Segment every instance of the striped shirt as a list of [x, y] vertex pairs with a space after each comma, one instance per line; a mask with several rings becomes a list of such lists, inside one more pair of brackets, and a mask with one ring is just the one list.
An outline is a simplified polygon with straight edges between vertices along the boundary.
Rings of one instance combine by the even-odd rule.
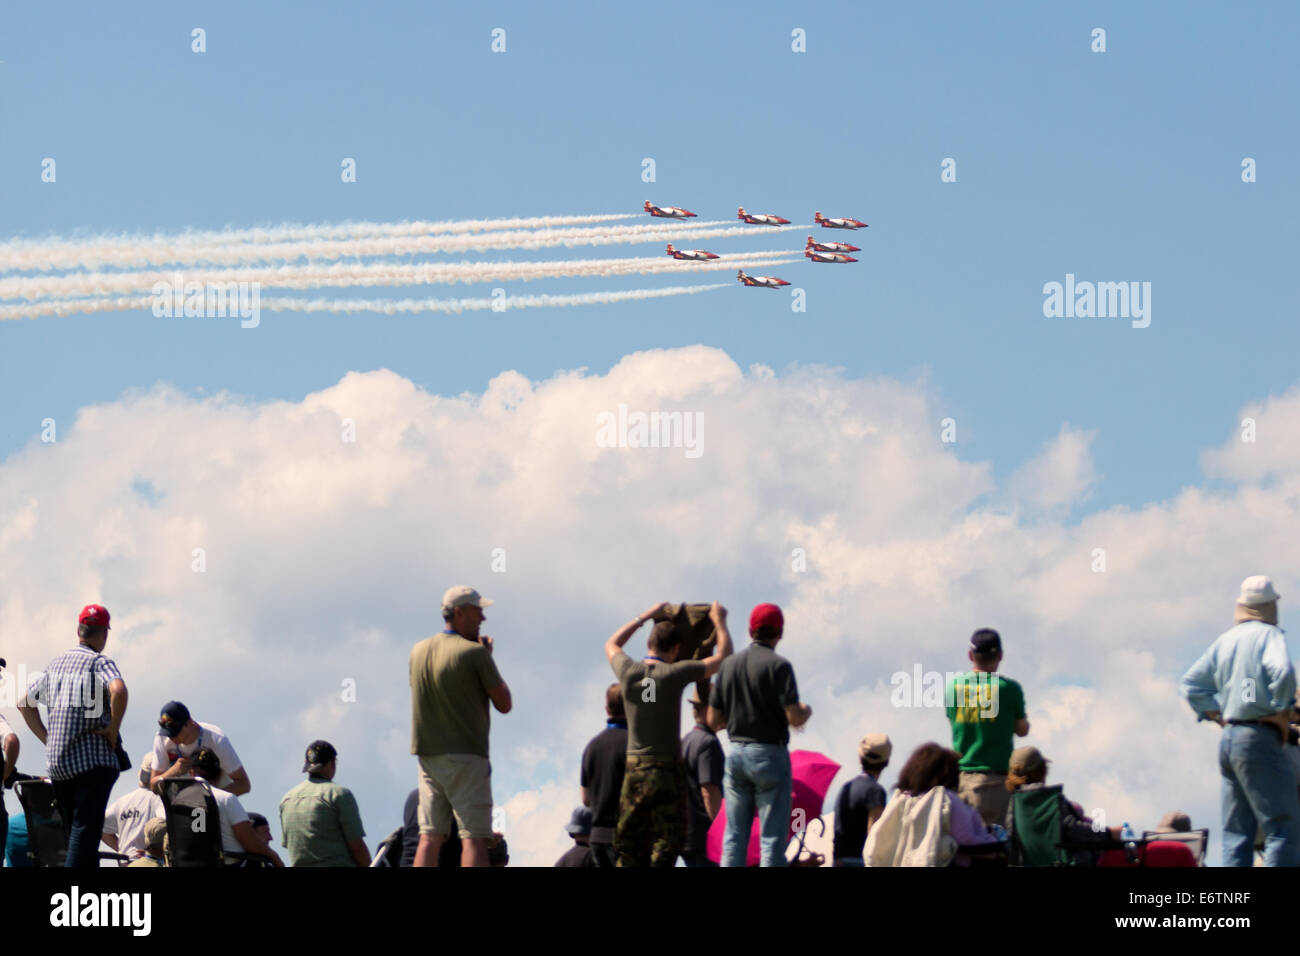
[[123, 678], [114, 662], [85, 645], [78, 645], [55, 658], [43, 673], [30, 684], [27, 694], [30, 705], [45, 705], [49, 715], [46, 749], [47, 773], [52, 780], [68, 780], [97, 767], [119, 768], [113, 747], [105, 737], [91, 732], [110, 724], [108, 683]]

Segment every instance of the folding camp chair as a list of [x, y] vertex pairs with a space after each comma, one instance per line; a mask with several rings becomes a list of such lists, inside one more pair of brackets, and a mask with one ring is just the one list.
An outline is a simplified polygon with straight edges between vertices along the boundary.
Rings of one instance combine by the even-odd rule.
[[[1180, 832], [1167, 832], [1143, 831], [1143, 842], [1149, 847], [1156, 843], [1176, 843], [1186, 845], [1192, 854], [1192, 866], [1203, 866], [1209, 837], [1209, 828]], [[1165, 851], [1156, 855], [1162, 858], [1173, 859], [1174, 855], [1172, 851]], [[1171, 864], [1162, 864], [1148, 858], [1145, 865], [1151, 866]]]
[[387, 836], [378, 847], [370, 865], [372, 867], [399, 867], [403, 849], [403, 828], [399, 827]]
[[[57, 801], [51, 781], [47, 778], [19, 775], [12, 786], [23, 809], [28, 833], [28, 856], [35, 867], [65, 867], [71, 824], [65, 821]], [[107, 851], [99, 851], [99, 858], [120, 861], [129, 861], [129, 856]]]
[[1104, 838], [1099, 834], [1097, 842], [1083, 843], [1064, 839], [1062, 807], [1065, 802], [1061, 785], [1018, 790], [1012, 793], [1012, 831], [1009, 836], [1011, 858], [1018, 865], [1027, 867], [1072, 866], [1079, 864], [1078, 853], [1102, 849]]
[[218, 807], [205, 781], [189, 777], [174, 777], [161, 780], [161, 791], [169, 843], [169, 865], [175, 867], [215, 867], [223, 865], [221, 825]]

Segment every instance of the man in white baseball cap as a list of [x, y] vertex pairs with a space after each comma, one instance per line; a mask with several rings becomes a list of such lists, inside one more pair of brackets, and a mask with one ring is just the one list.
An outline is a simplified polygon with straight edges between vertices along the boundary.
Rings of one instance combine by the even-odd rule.
[[1296, 679], [1283, 632], [1277, 625], [1279, 596], [1268, 576], [1258, 575], [1244, 579], [1237, 599], [1233, 627], [1221, 635], [1183, 677], [1181, 691], [1200, 720], [1212, 720], [1224, 728], [1219, 753], [1222, 800], [1224, 865], [1251, 867], [1256, 829], [1261, 826], [1265, 835], [1264, 861], [1267, 866], [1300, 866], [1300, 804], [1297, 800], [1294, 773], [1284, 752], [1296, 689]]
[[441, 604], [445, 630], [416, 644], [410, 656], [413, 727], [411, 751], [419, 760], [418, 801], [419, 842], [414, 866], [437, 866], [438, 854], [455, 821], [462, 839], [462, 866], [488, 866], [488, 842], [493, 839], [489, 752], [489, 702], [503, 715], [513, 708], [510, 692], [494, 663], [492, 637], [479, 635], [485, 608], [493, 604], [469, 586], [455, 586], [446, 591]]

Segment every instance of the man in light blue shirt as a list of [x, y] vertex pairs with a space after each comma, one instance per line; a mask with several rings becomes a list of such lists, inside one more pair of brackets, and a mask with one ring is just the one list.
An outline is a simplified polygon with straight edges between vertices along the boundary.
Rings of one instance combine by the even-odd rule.
[[1269, 866], [1300, 866], [1300, 807], [1293, 772], [1283, 750], [1296, 693], [1296, 679], [1282, 630], [1277, 625], [1277, 595], [1268, 576], [1259, 575], [1243, 581], [1234, 616], [1235, 626], [1220, 636], [1182, 678], [1181, 691], [1200, 719], [1213, 720], [1224, 728], [1219, 756], [1222, 785], [1223, 851], [1225, 865], [1251, 867], [1257, 825], [1265, 834], [1264, 862]]

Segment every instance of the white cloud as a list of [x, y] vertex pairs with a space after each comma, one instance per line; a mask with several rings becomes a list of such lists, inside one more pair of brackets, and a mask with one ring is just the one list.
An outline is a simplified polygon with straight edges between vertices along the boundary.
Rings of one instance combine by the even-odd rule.
[[[274, 817], [280, 795], [298, 780], [305, 743], [324, 735], [340, 749], [340, 781], [357, 791], [372, 844], [396, 827], [416, 770], [409, 746], [408, 648], [440, 625], [437, 600], [450, 583], [470, 583], [497, 600], [486, 625], [517, 706], [493, 721], [494, 795], [505, 806], [513, 861], [549, 865], [568, 844], [562, 828], [577, 798], [579, 753], [603, 724], [603, 689], [610, 679], [600, 648], [610, 631], [655, 600], [724, 600], [741, 639], [750, 606], [771, 599], [787, 608], [786, 653], [816, 714], [794, 746], [822, 750], [846, 765], [831, 792], [852, 774], [856, 740], [868, 730], [888, 731], [897, 746], [888, 784], [914, 745], [949, 734], [941, 711], [890, 707], [889, 676], [896, 671], [960, 669], [969, 632], [987, 624], [1003, 631], [1007, 673], [1025, 685], [1033, 734], [1074, 800], [1145, 827], [1176, 806], [1218, 830], [1217, 732], [1197, 725], [1176, 692], [1179, 675], [1229, 623], [1237, 582], [1249, 573], [1271, 573], [1285, 596], [1299, 557], [1300, 462], [1281, 440], [1300, 419], [1300, 390], [1257, 406], [1259, 442], [1242, 448], [1237, 435], [1205, 458], [1210, 475], [1242, 482], [1229, 490], [1189, 487], [1172, 499], [1063, 521], [1095, 481], [1086, 434], [1065, 425], [1039, 458], [998, 489], [988, 463], [963, 461], [938, 439], [938, 414], [924, 385], [849, 379], [823, 368], [741, 370], [723, 351], [698, 347], [630, 354], [604, 375], [565, 371], [538, 382], [504, 371], [480, 395], [432, 396], [389, 370], [354, 374], [298, 402], [191, 396], [162, 385], [84, 409], [52, 446], [35, 441], [0, 465], [0, 638], [11, 669], [40, 667], [72, 641], [78, 607], [101, 600], [115, 615], [110, 648], [132, 690], [124, 738], [134, 754], [147, 748], [161, 703], [177, 697], [230, 734], [254, 780], [246, 806]], [[599, 448], [595, 416], [623, 403], [630, 408], [703, 414], [703, 456], [689, 460], [680, 448]], [[22, 729], [24, 768], [39, 767], [41, 745]], [[492, 573], [493, 548], [505, 548], [506, 573]], [[792, 569], [793, 548], [806, 549], [807, 572]], [[207, 571], [192, 572], [193, 549], [204, 549]], [[356, 680], [356, 702], [341, 699], [343, 680]], [[1106, 572], [1093, 572], [1094, 548], [1105, 548]], [[355, 421], [356, 442], [343, 442], [343, 419]]]

